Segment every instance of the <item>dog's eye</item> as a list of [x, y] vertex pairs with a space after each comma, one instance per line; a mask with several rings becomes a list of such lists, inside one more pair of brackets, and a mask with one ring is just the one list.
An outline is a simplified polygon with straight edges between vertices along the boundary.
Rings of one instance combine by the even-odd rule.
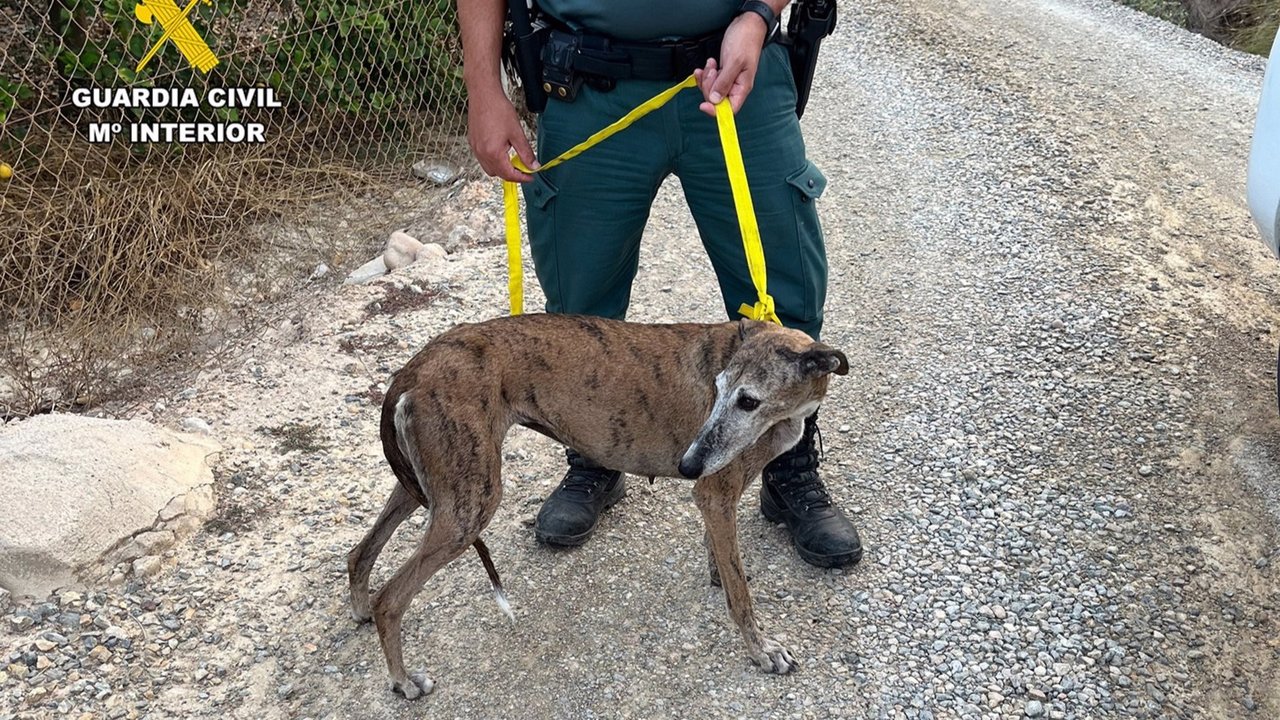
[[748, 412], [753, 411], [760, 406], [760, 400], [757, 399], [744, 394], [739, 396], [737, 403], [738, 408]]

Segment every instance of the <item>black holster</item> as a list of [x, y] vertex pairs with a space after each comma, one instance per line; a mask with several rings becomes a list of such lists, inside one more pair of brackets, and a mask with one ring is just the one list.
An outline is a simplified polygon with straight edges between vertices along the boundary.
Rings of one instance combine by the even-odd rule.
[[540, 19], [536, 4], [530, 4], [523, 0], [507, 0], [508, 15], [504, 35], [503, 49], [507, 61], [516, 68], [529, 111], [539, 114], [545, 109], [547, 98], [542, 79], [541, 54], [548, 28]]
[[791, 10], [784, 42], [788, 48], [793, 76], [797, 92], [797, 117], [802, 116], [807, 103], [814, 76], [819, 47], [823, 39], [834, 31], [836, 24], [836, 0], [796, 0]]

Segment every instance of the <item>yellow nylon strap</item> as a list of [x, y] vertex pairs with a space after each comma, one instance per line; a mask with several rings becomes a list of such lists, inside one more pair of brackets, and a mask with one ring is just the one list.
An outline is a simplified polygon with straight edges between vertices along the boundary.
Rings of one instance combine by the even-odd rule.
[[754, 307], [744, 303], [739, 310], [739, 314], [754, 320], [765, 320], [781, 324], [774, 307], [774, 300], [767, 292], [767, 275], [764, 255], [758, 226], [742, 157], [732, 108], [726, 98], [716, 105], [716, 117], [747, 262], [752, 280], [758, 294], [758, 300]]
[[[739, 312], [749, 318], [780, 323], [775, 311], [773, 298], [766, 293], [766, 266], [731, 107], [725, 98], [716, 107], [717, 121], [750, 273], [758, 294], [758, 302], [753, 306], [743, 304]], [[663, 91], [638, 106], [627, 114], [535, 170], [530, 168], [517, 156], [511, 156], [511, 164], [521, 171], [530, 174], [549, 169], [569, 160], [628, 127], [637, 120], [662, 106], [684, 89], [696, 87], [698, 81], [692, 74], [682, 82]], [[504, 209], [509, 275], [509, 290], [511, 315], [520, 315], [523, 311], [523, 278], [517, 183], [504, 181]]]
[[514, 316], [523, 314], [523, 268], [521, 254], [521, 247], [518, 196], [516, 183], [509, 181], [503, 181], [504, 197], [504, 212], [509, 274], [508, 285], [510, 304], [510, 314]]
[[[543, 164], [536, 170], [530, 168], [517, 156], [513, 155], [510, 160], [513, 166], [524, 173], [533, 174], [553, 167], [573, 158], [602, 141], [623, 130], [645, 115], [662, 106], [682, 90], [696, 86], [696, 79], [692, 74], [682, 82], [662, 92], [638, 106], [621, 118], [555, 158]], [[505, 230], [508, 255], [508, 283], [511, 315], [523, 314], [523, 277], [517, 184], [511, 181], [504, 181], [504, 204]]]

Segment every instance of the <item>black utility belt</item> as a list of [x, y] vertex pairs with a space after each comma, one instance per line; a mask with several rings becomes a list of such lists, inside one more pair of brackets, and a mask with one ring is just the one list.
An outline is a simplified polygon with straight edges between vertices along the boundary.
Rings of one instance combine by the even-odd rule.
[[543, 89], [549, 96], [565, 101], [573, 101], [584, 83], [601, 90], [611, 90], [618, 80], [631, 79], [665, 81], [682, 79], [698, 68], [704, 67], [708, 58], [718, 58], [723, 31], [698, 38], [675, 41], [643, 43], [620, 41], [607, 37], [567, 31], [553, 28], [548, 31], [541, 53]]

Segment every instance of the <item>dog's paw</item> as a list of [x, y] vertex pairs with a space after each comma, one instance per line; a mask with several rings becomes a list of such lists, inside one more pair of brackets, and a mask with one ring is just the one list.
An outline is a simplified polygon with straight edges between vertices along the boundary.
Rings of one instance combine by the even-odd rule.
[[764, 672], [776, 674], [787, 674], [797, 669], [797, 663], [789, 651], [779, 643], [771, 639], [766, 638], [762, 643], [760, 650], [753, 655], [753, 659], [759, 664]]
[[350, 610], [351, 616], [356, 623], [361, 624], [369, 622], [372, 618], [371, 603], [371, 598], [367, 590], [362, 592], [353, 588], [350, 595]]
[[414, 700], [432, 692], [435, 683], [422, 672], [409, 674], [407, 682], [402, 683], [397, 681], [393, 681], [393, 690], [402, 695], [409, 700]]

